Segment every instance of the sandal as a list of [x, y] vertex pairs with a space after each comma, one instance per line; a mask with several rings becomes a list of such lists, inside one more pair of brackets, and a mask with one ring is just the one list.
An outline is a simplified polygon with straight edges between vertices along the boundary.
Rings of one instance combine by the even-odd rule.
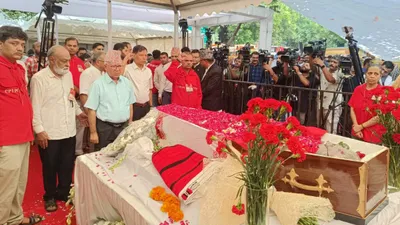
[[37, 224], [45, 220], [45, 218], [39, 215], [32, 214], [28, 219], [30, 220], [28, 221], [30, 222], [26, 223], [21, 222], [20, 225], [32, 225]]
[[45, 201], [45, 210], [48, 212], [53, 212], [57, 210], [58, 208], [58, 207], [55, 200], [54, 199], [50, 199], [50, 200]]

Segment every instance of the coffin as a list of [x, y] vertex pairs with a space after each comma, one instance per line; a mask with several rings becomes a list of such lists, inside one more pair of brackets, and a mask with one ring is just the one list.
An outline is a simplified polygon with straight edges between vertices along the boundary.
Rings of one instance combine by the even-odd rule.
[[[365, 225], [380, 211], [388, 204], [387, 196], [388, 192], [388, 174], [389, 150], [385, 147], [367, 143], [331, 134], [325, 134], [322, 140], [334, 143], [344, 142], [349, 146], [352, 151], [360, 151], [367, 155], [359, 161], [312, 154], [307, 154], [307, 159], [303, 162], [299, 163], [294, 159], [288, 160], [279, 170], [277, 174], [275, 186], [278, 191], [301, 193], [308, 195], [325, 197], [330, 200], [336, 213], [336, 219], [359, 225]], [[291, 154], [288, 152], [284, 152], [280, 155], [286, 159]]]

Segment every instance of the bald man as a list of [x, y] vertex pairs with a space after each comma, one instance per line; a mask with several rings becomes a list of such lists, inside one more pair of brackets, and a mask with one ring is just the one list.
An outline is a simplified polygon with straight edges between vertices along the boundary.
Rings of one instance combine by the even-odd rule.
[[37, 140], [42, 163], [43, 173], [43, 178], [45, 193], [43, 197], [45, 202], [45, 208], [49, 213], [57, 210], [56, 200], [67, 201], [72, 180], [72, 173], [74, 165], [75, 153], [76, 117], [83, 123], [87, 123], [87, 117], [81, 110], [75, 99], [75, 95], [74, 86], [71, 73], [69, 69], [70, 53], [62, 46], [56, 45], [49, 49], [48, 54], [49, 66], [34, 75], [31, 81], [31, 97], [33, 109], [33, 125], [34, 131], [37, 135]]

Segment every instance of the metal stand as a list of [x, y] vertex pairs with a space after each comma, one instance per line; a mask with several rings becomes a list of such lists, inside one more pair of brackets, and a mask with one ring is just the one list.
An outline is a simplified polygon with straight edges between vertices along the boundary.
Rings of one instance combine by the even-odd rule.
[[36, 21], [35, 28], [37, 28], [38, 24], [39, 24], [42, 13], [45, 12], [46, 16], [47, 17], [43, 19], [43, 24], [41, 36], [41, 46], [40, 50], [39, 59], [38, 71], [45, 67], [46, 65], [47, 57], [47, 53], [50, 48], [55, 44], [54, 40], [55, 20], [53, 19], [54, 15], [53, 9], [54, 5], [48, 6], [45, 1], [42, 11], [40, 12], [38, 20]]
[[182, 37], [182, 47], [188, 47], [189, 45], [189, 41], [188, 28], [188, 24], [186, 19], [183, 19], [179, 20], [179, 26], [181, 27]]

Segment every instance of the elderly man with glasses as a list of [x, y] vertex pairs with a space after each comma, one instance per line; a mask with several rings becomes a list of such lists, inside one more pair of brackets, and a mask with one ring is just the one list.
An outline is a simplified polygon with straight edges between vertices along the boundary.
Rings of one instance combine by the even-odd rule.
[[105, 58], [105, 69], [106, 73], [94, 82], [91, 87], [89, 92], [88, 99], [84, 107], [88, 109], [89, 124], [90, 128], [90, 141], [95, 144], [95, 150], [99, 150], [104, 147], [113, 142], [124, 128], [128, 122], [131, 123], [133, 118], [133, 105], [136, 101], [132, 84], [126, 77], [122, 76], [123, 72], [122, 68], [123, 64], [120, 51], [113, 50], [108, 52]]

